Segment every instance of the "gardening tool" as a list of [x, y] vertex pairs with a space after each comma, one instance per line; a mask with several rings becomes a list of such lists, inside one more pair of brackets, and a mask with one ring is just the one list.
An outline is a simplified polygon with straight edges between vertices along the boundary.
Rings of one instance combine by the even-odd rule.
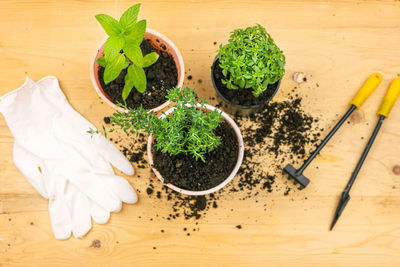
[[122, 202], [133, 203], [137, 202], [137, 195], [127, 180], [115, 174], [111, 164], [126, 174], [133, 175], [134, 170], [131, 164], [118, 149], [101, 134], [96, 134], [91, 137], [87, 131], [92, 127], [96, 132], [96, 128], [71, 107], [59, 86], [57, 78], [53, 77], [46, 77], [36, 83], [27, 77], [26, 82], [19, 88], [5, 95], [0, 98], [0, 111], [4, 116], [15, 140], [13, 154], [14, 163], [36, 190], [45, 198], [49, 199], [49, 209], [50, 219], [54, 234], [57, 239], [67, 239], [73, 233], [75, 237], [81, 237], [89, 231], [92, 225], [91, 218], [98, 223], [106, 223], [110, 216], [110, 212], [118, 212], [121, 208]]
[[342, 194], [338, 205], [335, 214], [334, 218], [330, 227], [330, 230], [332, 230], [343, 211], [347, 204], [350, 199], [349, 193], [352, 186], [361, 168], [363, 163], [366, 158], [369, 151], [380, 129], [385, 118], [388, 118], [390, 112], [393, 106], [400, 94], [400, 77], [393, 80], [379, 109], [377, 113], [379, 117], [378, 121], [374, 130], [361, 156], [359, 161], [356, 166]]
[[350, 103], [351, 105], [349, 109], [335, 126], [329, 133], [322, 142], [311, 155], [303, 164], [298, 170], [290, 164], [287, 164], [284, 170], [289, 176], [293, 178], [300, 184], [305, 187], [309, 184], [310, 180], [302, 174], [306, 168], [318, 154], [340, 127], [352, 113], [355, 109], [359, 109], [361, 106], [377, 87], [380, 83], [382, 79], [381, 74], [377, 73], [373, 73], [367, 80], [355, 96]]

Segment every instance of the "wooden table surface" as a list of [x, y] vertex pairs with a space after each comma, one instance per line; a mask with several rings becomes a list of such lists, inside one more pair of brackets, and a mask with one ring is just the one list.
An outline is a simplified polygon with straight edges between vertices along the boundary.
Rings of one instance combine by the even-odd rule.
[[[204, 82], [195, 86], [202, 96], [214, 95], [210, 79], [210, 65], [218, 47], [212, 43], [226, 43], [230, 30], [259, 23], [265, 26], [287, 57], [286, 74], [275, 100], [283, 100], [295, 85], [291, 77], [296, 70], [306, 73], [308, 81], [299, 86], [296, 92], [304, 97], [303, 105], [305, 110], [320, 118], [323, 125], [329, 128], [348, 107], [348, 103], [360, 86], [371, 73], [378, 71], [383, 75], [383, 82], [362, 108], [360, 122], [347, 125], [341, 129], [306, 172], [313, 182], [304, 190], [294, 192], [285, 198], [282, 191], [258, 195], [259, 200], [269, 204], [266, 211], [252, 199], [240, 202], [234, 194], [220, 198], [219, 208], [208, 212], [207, 216], [198, 221], [199, 232], [186, 237], [182, 227], [194, 228], [195, 222], [182, 219], [171, 221], [153, 216], [170, 210], [170, 203], [149, 198], [145, 192], [150, 170], [136, 168], [137, 176], [126, 177], [133, 186], [141, 191], [137, 205], [125, 205], [120, 213], [112, 214], [110, 222], [104, 226], [96, 224], [85, 238], [62, 241], [54, 240], [48, 214], [48, 201], [40, 196], [15, 167], [12, 158], [13, 138], [2, 116], [0, 116], [0, 266], [12, 264], [32, 266], [81, 265], [103, 266], [162, 265], [236, 265], [249, 266], [276, 265], [323, 266], [327, 265], [400, 266], [400, 176], [394, 174], [393, 168], [400, 163], [400, 102], [396, 105], [381, 130], [351, 193], [352, 198], [333, 233], [328, 230], [340, 193], [344, 187], [377, 120], [376, 111], [391, 80], [400, 74], [400, 1], [394, 1], [182, 1], [143, 1], [139, 17], [148, 19], [148, 26], [166, 35], [175, 43], [182, 53], [188, 74]], [[90, 82], [89, 71], [90, 60], [98, 43], [105, 38], [105, 34], [94, 18], [94, 14], [105, 13], [118, 17], [133, 1], [25, 1], [1, 0], [0, 8], [0, 96], [22, 85], [26, 75], [36, 80], [48, 75], [54, 75], [59, 78], [62, 88], [73, 107], [99, 128], [102, 124], [103, 117], [112, 114], [112, 109], [100, 101]], [[92, 240], [101, 240], [101, 248], [91, 248]], [[237, 224], [244, 226], [241, 230], [236, 229]], [[286, 177], [278, 176], [279, 180], [286, 181]]]

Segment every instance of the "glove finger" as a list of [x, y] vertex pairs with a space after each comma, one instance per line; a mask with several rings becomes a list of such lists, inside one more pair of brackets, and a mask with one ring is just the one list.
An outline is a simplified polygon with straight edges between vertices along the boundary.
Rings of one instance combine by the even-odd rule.
[[72, 231], [75, 238], [80, 238], [87, 234], [87, 233], [92, 227], [91, 223], [90, 208], [90, 202], [88, 198], [77, 189], [74, 185], [69, 182], [67, 182], [65, 197], [70, 211], [71, 217], [72, 227]]
[[51, 191], [55, 193], [49, 196], [49, 211], [53, 232], [56, 239], [61, 239], [61, 240], [69, 238], [71, 234], [72, 228], [71, 218], [69, 213], [69, 209], [66, 203], [64, 196], [64, 191], [66, 183], [66, 180], [59, 177], [57, 177], [58, 182], [53, 184], [56, 188]]
[[41, 171], [42, 170], [41, 166], [43, 166], [44, 162], [34, 155], [23, 148], [17, 143], [15, 141], [13, 152], [13, 159], [16, 166], [22, 173], [30, 183], [39, 193], [43, 198], [48, 198], [48, 194], [46, 189]]
[[111, 164], [122, 172], [128, 175], [132, 175], [134, 174], [134, 170], [132, 165], [121, 152], [121, 151], [116, 148], [113, 144], [102, 135], [100, 134], [96, 134], [98, 135], [93, 136], [93, 141], [95, 142], [95, 146], [98, 152], [102, 155], [104, 159], [111, 163]]
[[133, 204], [137, 202], [137, 195], [135, 191], [132, 186], [131, 186], [127, 180], [119, 176], [114, 175], [110, 175], [108, 176], [102, 175], [105, 183], [107, 187], [111, 189], [120, 200], [126, 203]]
[[95, 202], [104, 209], [109, 212], [119, 212], [122, 206], [121, 202], [117, 196], [106, 186], [102, 180], [97, 178], [96, 176], [91, 173], [78, 173], [80, 174], [73, 175], [68, 177], [69, 181], [73, 184], [83, 193], [91, 200]]
[[108, 212], [93, 201], [90, 201], [91, 207], [91, 215], [94, 221], [99, 224], [103, 224], [107, 223], [110, 217], [110, 213]]

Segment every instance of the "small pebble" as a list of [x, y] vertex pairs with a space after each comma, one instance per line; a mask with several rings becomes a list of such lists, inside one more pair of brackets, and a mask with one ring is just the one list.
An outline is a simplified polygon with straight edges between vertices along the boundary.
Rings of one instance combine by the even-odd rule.
[[293, 75], [293, 80], [298, 83], [302, 83], [302, 82], [306, 81], [306, 79], [304, 73], [300, 72], [295, 72]]

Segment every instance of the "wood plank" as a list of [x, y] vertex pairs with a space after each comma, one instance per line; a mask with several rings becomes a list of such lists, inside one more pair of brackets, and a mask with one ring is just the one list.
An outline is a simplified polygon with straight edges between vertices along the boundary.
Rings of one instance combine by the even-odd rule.
[[[147, 0], [142, 2], [140, 17], [148, 20], [148, 26], [168, 36], [177, 46], [183, 55], [187, 73], [195, 78], [191, 81], [186, 80], [186, 85], [196, 87], [202, 97], [214, 95], [210, 78], [210, 67], [217, 50], [215, 43], [226, 43], [230, 30], [259, 23], [264, 25], [284, 52], [287, 59], [286, 74], [275, 101], [284, 100], [295, 85], [291, 78], [294, 71], [304, 71], [307, 75], [308, 81], [297, 88], [296, 93], [304, 97], [303, 103], [305, 110], [322, 119], [319, 124], [327, 130], [347, 108], [350, 100], [369, 74], [376, 71], [382, 73], [384, 81], [359, 112], [363, 118], [360, 123], [346, 125], [337, 134], [306, 172], [313, 182], [303, 191], [296, 190], [286, 197], [279, 191], [257, 196], [258, 203], [253, 199], [239, 201], [240, 194], [224, 194], [218, 203], [218, 209], [213, 209], [197, 223], [181, 219], [170, 221], [161, 218], [168, 215], [171, 204], [163, 199], [149, 198], [145, 192], [150, 176], [150, 170], [136, 168], [137, 176], [125, 178], [140, 192], [138, 205], [125, 205], [120, 213], [112, 215], [110, 222], [105, 225], [96, 225], [84, 239], [54, 240], [47, 211], [47, 201], [40, 196], [15, 167], [12, 160], [13, 139], [4, 119], [0, 118], [0, 266], [12, 264], [24, 266], [85, 265], [119, 266], [152, 265], [245, 265], [348, 266], [355, 265], [374, 266], [379, 265], [398, 266], [400, 248], [399, 177], [392, 172], [393, 166], [400, 165], [400, 104], [396, 105], [384, 125], [351, 193], [352, 199], [334, 232], [327, 231], [339, 196], [377, 120], [375, 113], [390, 81], [400, 73], [400, 1], [394, 1], [213, 1], [165, 1]], [[62, 88], [72, 105], [97, 127], [101, 127], [103, 117], [112, 114], [112, 109], [101, 102], [91, 85], [89, 74], [90, 60], [97, 44], [106, 36], [93, 16], [99, 13], [106, 13], [117, 17], [133, 2], [127, 1], [18, 1], [2, 0], [0, 6], [0, 96], [21, 85], [28, 74], [34, 81], [50, 74], [58, 77]], [[89, 248], [93, 240], [100, 240], [102, 245], [100, 249]], [[187, 237], [184, 227], [201, 229]], [[278, 183], [287, 183], [286, 177], [281, 176]], [[244, 226], [241, 230], [236, 229], [237, 224]]]

